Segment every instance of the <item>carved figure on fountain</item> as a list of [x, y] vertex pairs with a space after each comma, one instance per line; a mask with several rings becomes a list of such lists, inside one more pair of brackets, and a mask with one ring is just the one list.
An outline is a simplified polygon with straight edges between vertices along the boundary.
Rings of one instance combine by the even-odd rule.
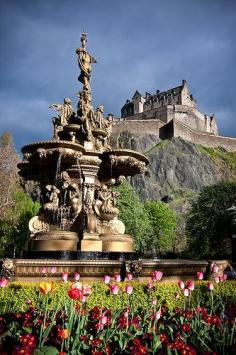
[[58, 114], [58, 117], [53, 117], [52, 120], [54, 127], [54, 139], [59, 139], [59, 137], [58, 133], [63, 130], [63, 127], [69, 124], [69, 120], [75, 115], [75, 112], [71, 105], [72, 103], [70, 98], [65, 98], [63, 104], [52, 104], [48, 107], [53, 109], [57, 112], [60, 112], [60, 114]]

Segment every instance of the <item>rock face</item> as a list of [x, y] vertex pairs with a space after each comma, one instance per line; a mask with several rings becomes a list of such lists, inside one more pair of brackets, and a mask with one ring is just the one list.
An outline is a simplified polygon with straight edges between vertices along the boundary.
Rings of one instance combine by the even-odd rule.
[[[202, 189], [202, 187], [216, 183], [225, 180], [235, 179], [236, 175], [236, 153], [228, 153], [220, 148], [215, 149], [207, 148], [185, 141], [179, 138], [174, 138], [167, 140], [159, 141], [155, 135], [145, 133], [141, 136], [136, 137], [124, 130], [118, 137], [116, 144], [123, 148], [133, 149], [145, 153], [150, 162], [147, 170], [145, 174], [137, 176], [131, 178], [130, 182], [140, 194], [142, 200], [150, 199], [151, 200], [159, 200], [168, 195], [172, 197], [174, 200], [180, 197], [192, 197]], [[232, 162], [235, 158], [235, 168]]]

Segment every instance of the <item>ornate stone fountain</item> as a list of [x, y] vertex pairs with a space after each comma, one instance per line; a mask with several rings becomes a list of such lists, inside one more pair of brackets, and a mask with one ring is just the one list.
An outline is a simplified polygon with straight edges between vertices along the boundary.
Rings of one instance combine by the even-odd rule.
[[121, 183], [126, 177], [141, 173], [145, 171], [148, 161], [145, 156], [134, 151], [122, 149], [113, 150], [110, 145], [110, 137], [112, 133], [113, 115], [104, 116], [104, 110], [102, 105], [94, 111], [92, 104], [92, 95], [90, 83], [92, 64], [97, 62], [86, 49], [87, 39], [85, 32], [81, 36], [81, 47], [76, 50], [78, 57], [78, 63], [81, 71], [78, 79], [84, 87], [77, 93], [78, 101], [77, 110], [73, 109], [70, 98], [65, 98], [63, 104], [53, 104], [49, 106], [58, 114], [52, 119], [54, 130], [53, 139], [30, 144], [22, 148], [23, 160], [19, 165], [20, 174], [26, 181], [33, 180], [37, 185], [37, 192], [41, 205], [38, 215], [32, 218], [28, 224], [31, 232], [30, 249], [36, 255], [43, 255], [47, 252], [74, 252], [78, 250], [84, 252], [115, 252], [124, 253], [133, 252], [133, 240], [131, 236], [125, 233], [125, 226], [118, 218], [119, 211], [115, 203], [120, 194], [113, 191], [112, 187]]

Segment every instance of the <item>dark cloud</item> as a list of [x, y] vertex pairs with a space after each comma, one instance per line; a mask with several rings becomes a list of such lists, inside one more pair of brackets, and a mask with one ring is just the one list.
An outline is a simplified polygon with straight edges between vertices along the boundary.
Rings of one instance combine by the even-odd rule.
[[70, 96], [76, 105], [76, 93], [81, 87], [77, 80], [79, 74], [75, 49], [79, 44], [80, 33], [85, 29], [88, 33], [88, 48], [98, 61], [94, 66], [92, 81], [95, 108], [98, 104], [104, 104], [106, 112], [112, 112], [118, 115], [124, 102], [136, 90], [153, 92], [158, 89], [164, 90], [180, 84], [182, 79], [187, 79], [192, 93], [198, 101], [201, 110], [210, 114], [215, 111], [222, 135], [236, 136], [236, 128], [234, 124], [236, 106], [234, 97], [235, 81], [235, 58], [236, 2], [232, 0], [164, 0], [118, 0], [85, 0], [54, 0], [48, 1], [28, 0], [0, 0], [0, 11], [1, 79], [0, 84], [1, 116], [0, 131], [9, 130], [13, 132], [17, 147], [35, 140], [45, 139], [51, 136], [51, 113], [47, 106], [53, 102], [61, 102], [65, 96]]

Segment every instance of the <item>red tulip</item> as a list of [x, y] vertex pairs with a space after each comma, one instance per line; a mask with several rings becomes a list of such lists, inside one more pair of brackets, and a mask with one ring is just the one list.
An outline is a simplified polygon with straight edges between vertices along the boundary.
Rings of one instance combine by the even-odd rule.
[[68, 294], [71, 299], [75, 300], [81, 297], [82, 294], [80, 290], [76, 288], [70, 288], [72, 289], [68, 290]]

